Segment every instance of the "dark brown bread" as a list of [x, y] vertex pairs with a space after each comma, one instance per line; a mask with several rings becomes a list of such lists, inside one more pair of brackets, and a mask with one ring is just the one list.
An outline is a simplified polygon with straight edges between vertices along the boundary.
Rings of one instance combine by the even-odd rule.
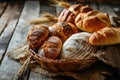
[[75, 16], [74, 13], [73, 13], [69, 10], [68, 9], [64, 9], [61, 13], [58, 18], [58, 22], [67, 22], [74, 23]]
[[48, 37], [49, 31], [48, 27], [45, 25], [35, 25], [37, 26], [33, 26], [31, 30], [29, 32], [27, 38], [28, 44], [29, 42], [29, 47], [32, 49], [36, 49], [40, 47], [38, 46], [41, 46], [45, 39]]
[[61, 49], [62, 45], [62, 41], [57, 37], [55, 36], [51, 36], [53, 37], [48, 37], [50, 38], [46, 41], [45, 42], [39, 49], [38, 52], [41, 57], [46, 57], [51, 59], [55, 59], [59, 56]]
[[63, 42], [67, 39], [73, 34], [78, 32], [78, 30], [76, 26], [71, 23], [67, 22], [59, 22], [55, 24], [54, 25], [49, 27], [49, 28], [51, 35], [58, 36]]

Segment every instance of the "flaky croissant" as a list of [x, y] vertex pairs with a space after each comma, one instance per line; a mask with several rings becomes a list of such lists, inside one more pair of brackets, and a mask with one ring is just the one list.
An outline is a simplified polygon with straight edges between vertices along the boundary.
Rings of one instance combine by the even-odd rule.
[[89, 32], [93, 32], [103, 28], [107, 26], [110, 27], [111, 27], [110, 19], [109, 18], [108, 14], [100, 12], [101, 11], [90, 11], [86, 13], [79, 13], [77, 17], [75, 19], [75, 23], [78, 28], [83, 31]]
[[120, 28], [107, 27], [102, 29], [101, 29], [96, 32], [95, 32], [90, 36], [89, 41], [90, 44], [99, 46], [104, 45], [112, 45], [120, 43]]

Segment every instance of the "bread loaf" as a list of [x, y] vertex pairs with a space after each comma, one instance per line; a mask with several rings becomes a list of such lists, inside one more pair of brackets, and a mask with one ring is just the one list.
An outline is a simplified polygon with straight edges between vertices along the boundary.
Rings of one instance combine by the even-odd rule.
[[58, 22], [67, 22], [74, 23], [75, 16], [74, 13], [73, 13], [69, 10], [68, 9], [64, 9], [61, 13], [58, 18]]
[[29, 42], [29, 47], [34, 50], [35, 50], [42, 45], [42, 44], [47, 37], [48, 37], [49, 31], [48, 27], [45, 25], [35, 25], [37, 26], [33, 26], [31, 30], [29, 32], [27, 38], [28, 44]]
[[78, 32], [78, 30], [76, 26], [71, 23], [67, 22], [59, 22], [55, 24], [54, 25], [49, 27], [49, 28], [51, 35], [58, 36], [63, 42], [68, 39], [71, 35]]
[[81, 5], [83, 4], [73, 4], [75, 5], [71, 5], [68, 9], [64, 9], [61, 13], [58, 18], [58, 22], [69, 22], [74, 24], [75, 20], [75, 18], [79, 13], [83, 13], [84, 12], [85, 13], [93, 10], [90, 6], [86, 5], [86, 6]]
[[69, 10], [76, 15], [78, 15], [80, 13], [84, 13], [94, 10], [89, 6], [87, 5], [85, 6], [81, 4], [73, 4], [75, 5], [71, 5], [68, 10]]
[[92, 32], [96, 31], [103, 28], [107, 26], [110, 27], [111, 25], [110, 20], [108, 14], [100, 12], [101, 11], [90, 11], [86, 13], [79, 13], [77, 17], [75, 19], [75, 23], [78, 28], [83, 31]]
[[38, 52], [40, 56], [45, 57], [52, 59], [56, 59], [59, 55], [61, 50], [62, 45], [62, 41], [57, 37], [55, 36], [51, 36], [53, 37], [48, 37], [50, 38], [46, 41], [45, 42], [39, 49]]
[[102, 46], [106, 45], [110, 45], [119, 44], [120, 42], [120, 28], [107, 27], [102, 29], [101, 29], [96, 32], [93, 33], [89, 39], [89, 43], [93, 45], [99, 46], [103, 45]]
[[88, 43], [89, 38], [91, 35], [91, 33], [83, 32], [79, 33], [74, 34], [64, 42], [62, 49], [61, 56], [61, 58], [72, 59], [70, 58], [75, 59], [84, 59], [88, 57], [90, 57], [90, 55], [94, 54], [97, 48], [97, 47], [94, 46]]

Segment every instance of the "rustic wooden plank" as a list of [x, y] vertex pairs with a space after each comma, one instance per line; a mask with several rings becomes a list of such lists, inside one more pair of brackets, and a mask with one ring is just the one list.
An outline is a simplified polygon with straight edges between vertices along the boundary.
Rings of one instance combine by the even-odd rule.
[[[62, 10], [65, 9], [65, 8], [57, 6], [56, 7], [56, 15], [59, 16]], [[76, 2], [67, 2], [71, 5], [76, 4]]]
[[56, 15], [56, 12], [55, 14], [56, 10], [56, 7], [48, 5], [49, 4], [42, 3], [42, 0], [40, 3], [40, 13], [42, 13], [46, 12], [50, 13], [54, 15]]
[[113, 3], [110, 5], [117, 15], [120, 16], [120, 3]]
[[59, 16], [61, 12], [64, 8], [62, 7], [56, 6], [56, 15]]
[[98, 10], [97, 3], [94, 3], [90, 2], [88, 3], [87, 3], [92, 9], [97, 10]]
[[[26, 40], [26, 36], [28, 31], [30, 27], [29, 21], [37, 17], [38, 17], [39, 13], [39, 5], [38, 1], [33, 1], [35, 2], [31, 1], [26, 1], [25, 6], [24, 4], [24, 8], [21, 14], [18, 24], [17, 23], [16, 28], [10, 43], [8, 49], [8, 51], [14, 48]], [[16, 62], [13, 60], [9, 59], [7, 55], [6, 54], [2, 62], [0, 69], [0, 78], [3, 80], [15, 80], [17, 79], [16, 74], [19, 69], [21, 66], [21, 64]], [[23, 80], [24, 80], [24, 78], [20, 79]]]
[[[5, 12], [0, 19], [0, 20], [1, 22], [0, 23], [2, 24], [0, 24], [3, 28], [3, 26], [6, 27], [2, 34], [1, 33], [0, 40], [0, 53], [1, 59], [0, 60], [1, 62], [2, 58], [4, 55], [8, 45], [12, 35], [16, 25], [18, 21], [22, 6], [21, 5], [23, 4], [17, 4], [16, 2], [16, 4], [12, 6], [10, 5], [14, 3], [15, 2], [11, 2], [11, 4], [10, 2]], [[5, 20], [5, 22], [3, 21], [1, 21], [1, 20]]]
[[6, 9], [4, 13], [1, 17], [0, 20], [0, 35], [2, 33], [8, 23], [10, 19], [11, 18], [15, 15], [14, 14], [17, 14], [17, 12], [15, 13], [14, 10], [19, 6], [15, 5], [12, 5], [16, 3], [15, 2], [11, 2]]
[[4, 12], [7, 6], [7, 2], [3, 2], [5, 3], [0, 3], [0, 18], [1, 16]]
[[103, 12], [107, 13], [111, 16], [115, 16], [116, 14], [113, 10], [109, 4], [105, 3], [99, 3], [99, 10]]

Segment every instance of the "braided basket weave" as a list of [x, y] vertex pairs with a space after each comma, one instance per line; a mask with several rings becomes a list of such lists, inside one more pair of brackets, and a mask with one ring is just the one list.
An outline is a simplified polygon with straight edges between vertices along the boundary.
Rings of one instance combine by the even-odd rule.
[[94, 63], [97, 61], [95, 57], [92, 57], [84, 59], [78, 59], [80, 60], [76, 59], [55, 59], [57, 60], [50, 59], [43, 57], [41, 57], [31, 49], [29, 49], [29, 52], [38, 63], [40, 64], [41, 68], [45, 69], [52, 72], [68, 71], [81, 70], [85, 69], [89, 67]]

